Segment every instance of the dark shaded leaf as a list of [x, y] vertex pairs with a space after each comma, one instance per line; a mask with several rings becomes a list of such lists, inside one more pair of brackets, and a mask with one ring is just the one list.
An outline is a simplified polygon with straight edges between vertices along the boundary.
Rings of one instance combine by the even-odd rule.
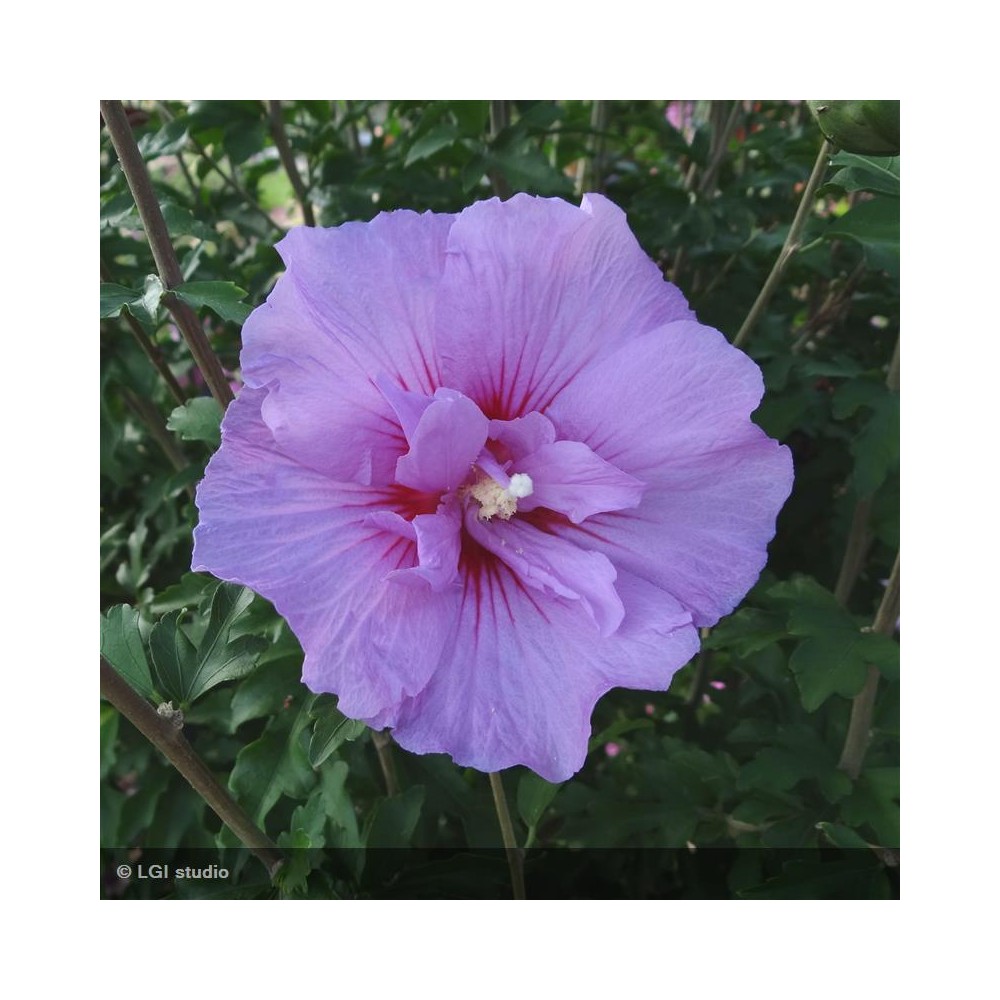
[[248, 588], [224, 583], [219, 586], [213, 597], [208, 625], [200, 644], [196, 646], [181, 627], [179, 620], [181, 612], [169, 612], [153, 629], [150, 636], [150, 649], [157, 676], [166, 694], [181, 705], [188, 704], [218, 684], [244, 676], [252, 670], [258, 655], [267, 643], [253, 636], [243, 636], [231, 642], [227, 641], [231, 626], [252, 601], [255, 594]]
[[101, 654], [107, 661], [140, 695], [152, 701], [158, 700], [156, 694], [142, 636], [139, 629], [139, 612], [125, 604], [111, 608], [101, 619]]
[[329, 695], [320, 695], [311, 709], [311, 716], [316, 720], [309, 746], [308, 756], [313, 767], [319, 767], [344, 741], [352, 741], [366, 731], [365, 723], [345, 717], [337, 707], [336, 699]]

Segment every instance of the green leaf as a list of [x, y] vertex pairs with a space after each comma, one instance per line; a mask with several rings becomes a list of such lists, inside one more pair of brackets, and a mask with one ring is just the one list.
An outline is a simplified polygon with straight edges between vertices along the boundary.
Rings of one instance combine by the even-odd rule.
[[116, 709], [108, 704], [101, 704], [100, 709], [100, 776], [103, 780], [109, 773], [116, 759], [115, 748], [119, 725], [120, 716]]
[[835, 418], [839, 420], [849, 418], [862, 407], [875, 408], [879, 402], [889, 391], [882, 377], [877, 378], [861, 377], [852, 380], [837, 388], [833, 396], [832, 411]]
[[521, 818], [530, 829], [536, 828], [542, 816], [561, 788], [562, 784], [553, 784], [544, 780], [534, 773], [529, 771], [523, 775], [519, 781], [517, 791], [517, 806]]
[[149, 614], [160, 616], [170, 611], [200, 606], [207, 600], [219, 585], [219, 580], [202, 573], [185, 573], [178, 583], [172, 585], [153, 597], [148, 606]]
[[170, 414], [167, 421], [167, 429], [178, 432], [183, 440], [205, 441], [217, 448], [221, 442], [221, 423], [223, 412], [218, 402], [213, 397], [200, 397], [190, 400], [175, 408]]
[[571, 194], [573, 184], [566, 175], [552, 166], [547, 157], [533, 143], [529, 145], [519, 145], [512, 149], [493, 150], [486, 155], [487, 166], [499, 169], [515, 191], [525, 191], [541, 195]]
[[100, 319], [117, 317], [120, 313], [122, 308], [141, 298], [141, 293], [123, 286], [112, 283], [100, 283], [100, 304], [101, 310]]
[[247, 295], [246, 291], [231, 282], [221, 281], [202, 281], [200, 282], [187, 282], [172, 289], [173, 293], [193, 307], [198, 308], [205, 306], [217, 313], [222, 319], [242, 324], [252, 311], [251, 307], [241, 301]]
[[829, 822], [821, 822], [816, 824], [817, 828], [821, 831], [834, 846], [849, 849], [866, 849], [870, 846], [862, 837], [849, 827]]
[[149, 160], [157, 157], [178, 153], [186, 146], [188, 139], [188, 133], [187, 122], [182, 119], [175, 119], [165, 124], [158, 132], [145, 134], [138, 142], [138, 148], [144, 159]]
[[898, 157], [878, 157], [844, 152], [840, 152], [830, 159], [831, 165], [844, 168], [833, 175], [827, 183], [838, 186], [848, 192], [861, 191], [885, 194], [899, 198], [900, 192], [900, 170]]
[[706, 649], [732, 649], [740, 658], [744, 658], [788, 636], [783, 617], [774, 613], [751, 608], [744, 608], [723, 620], [713, 628], [703, 644]]
[[899, 779], [900, 769], [896, 767], [872, 767], [864, 770], [856, 783], [852, 795], [841, 805], [841, 820], [853, 828], [860, 829], [867, 825], [874, 831], [880, 846], [898, 847], [900, 842], [899, 821]]
[[166, 694], [181, 705], [188, 704], [218, 684], [245, 676], [253, 669], [257, 656], [268, 643], [253, 636], [244, 636], [227, 643], [229, 631], [236, 619], [252, 602], [254, 595], [250, 589], [224, 583], [214, 593], [207, 630], [197, 648], [179, 624], [180, 611], [169, 613], [154, 627], [150, 635], [150, 649], [157, 676]]
[[863, 246], [869, 265], [876, 269], [884, 270], [894, 277], [899, 277], [899, 226], [900, 204], [898, 199], [878, 195], [872, 200], [859, 203], [833, 223], [825, 232], [826, 240], [849, 239]]
[[115, 670], [121, 676], [142, 696], [152, 701], [158, 700], [139, 627], [139, 612], [126, 605], [120, 605], [111, 608], [101, 619], [101, 654]]
[[433, 128], [425, 135], [419, 138], [410, 149], [404, 162], [404, 167], [408, 167], [413, 164], [429, 157], [441, 150], [453, 144], [459, 137], [460, 133], [458, 128], [454, 125], [446, 123]]
[[870, 497], [876, 492], [888, 476], [899, 467], [900, 455], [900, 409], [898, 393], [886, 391], [878, 400], [871, 416], [850, 447], [855, 459], [853, 482], [855, 490], [860, 497]]
[[403, 793], [390, 798], [380, 800], [372, 814], [365, 838], [366, 848], [382, 849], [401, 848], [408, 847], [420, 816], [424, 798], [424, 788], [420, 786], [412, 786]]
[[862, 633], [861, 652], [867, 662], [877, 667], [882, 676], [888, 680], [895, 681], [899, 679], [900, 652], [899, 643], [889, 636], [874, 632]]
[[364, 733], [367, 727], [365, 723], [345, 717], [338, 709], [335, 697], [323, 694], [315, 702], [310, 715], [316, 720], [310, 742], [308, 756], [313, 767], [319, 767], [344, 741], [352, 741]]
[[834, 638], [810, 638], [801, 643], [791, 655], [789, 665], [796, 677], [800, 691], [803, 706], [808, 712], [816, 711], [833, 693], [851, 699], [861, 692], [868, 671], [865, 663], [850, 646], [836, 644], [841, 635]]
[[781, 874], [761, 885], [739, 891], [740, 898], [760, 899], [882, 899], [890, 897], [889, 885], [882, 866], [870, 851], [840, 860], [820, 862], [794, 860], [785, 864]]
[[213, 230], [196, 218], [187, 208], [172, 202], [162, 202], [161, 209], [168, 231], [173, 239], [184, 236], [190, 236], [202, 240], [217, 240], [218, 236]]
[[449, 108], [456, 119], [463, 135], [473, 137], [481, 135], [488, 121], [489, 107], [489, 101], [454, 101], [448, 103]]
[[320, 788], [329, 830], [327, 841], [330, 845], [342, 848], [353, 849], [358, 863], [363, 863], [362, 852], [355, 850], [364, 846], [357, 824], [357, 814], [346, 787], [346, 781], [348, 774], [348, 765], [342, 761], [335, 761], [320, 769]]
[[796, 677], [803, 705], [807, 711], [815, 711], [834, 693], [850, 699], [859, 693], [867, 676], [866, 649], [884, 656], [884, 650], [870, 645], [870, 633], [864, 632], [855, 619], [840, 606], [832, 594], [811, 578], [800, 577], [771, 588], [768, 593], [770, 597], [790, 606], [788, 629], [790, 634], [804, 639], [790, 656], [789, 665]]
[[239, 684], [234, 692], [231, 704], [231, 726], [233, 731], [245, 722], [275, 714], [312, 697], [301, 683], [302, 653], [291, 652], [282, 657], [268, 662], [261, 662], [257, 669]]
[[306, 799], [316, 782], [315, 773], [310, 766], [300, 737], [309, 720], [308, 715], [311, 699], [305, 699], [280, 711], [270, 720], [261, 737], [248, 745], [238, 755], [229, 780], [229, 788], [258, 825], [262, 827], [269, 812], [283, 795], [296, 799]]

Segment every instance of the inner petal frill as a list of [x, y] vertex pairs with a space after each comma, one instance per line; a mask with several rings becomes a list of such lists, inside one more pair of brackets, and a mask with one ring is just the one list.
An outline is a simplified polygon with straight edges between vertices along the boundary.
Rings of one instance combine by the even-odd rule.
[[489, 564], [501, 561], [526, 588], [563, 600], [577, 602], [603, 637], [615, 633], [626, 613], [615, 587], [617, 571], [607, 556], [584, 548], [546, 528], [550, 520], [576, 524], [595, 514], [635, 507], [640, 501], [646, 485], [602, 459], [582, 442], [558, 440], [558, 431], [547, 417], [535, 411], [514, 420], [488, 420], [474, 401], [453, 389], [438, 389], [433, 396], [406, 391], [382, 376], [374, 381], [397, 415], [409, 449], [396, 463], [396, 489], [437, 498], [436, 511], [416, 514], [404, 508], [373, 513], [367, 521], [373, 527], [407, 539], [416, 545], [417, 565], [390, 573], [400, 583], [423, 581], [437, 591], [452, 587], [469, 587], [471, 574], [476, 576], [474, 594], [479, 594], [483, 580], [490, 580]]

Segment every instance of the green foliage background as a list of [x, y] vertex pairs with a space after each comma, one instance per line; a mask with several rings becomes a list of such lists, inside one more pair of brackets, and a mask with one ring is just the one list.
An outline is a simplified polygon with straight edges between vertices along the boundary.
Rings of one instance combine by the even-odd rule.
[[[706, 636], [701, 656], [679, 673], [668, 693], [613, 691], [597, 705], [588, 764], [574, 779], [556, 787], [519, 768], [503, 774], [520, 844], [527, 845], [528, 896], [890, 897], [897, 886], [899, 661], [897, 641], [869, 631], [899, 548], [899, 402], [885, 381], [899, 326], [899, 159], [840, 152], [834, 156], [797, 253], [744, 348], [763, 367], [767, 392], [754, 420], [794, 451], [796, 487], [780, 517], [768, 567], [741, 607]], [[238, 872], [233, 884], [120, 882], [103, 869], [103, 895], [162, 895], [504, 897], [510, 888], [488, 781], [442, 756], [414, 756], [392, 746], [400, 791], [388, 796], [370, 732], [300, 685], [302, 650], [268, 603], [242, 588], [189, 572], [195, 487], [218, 440], [220, 415], [163, 305], [163, 289], [116, 155], [101, 131], [101, 645], [104, 658], [152, 705], [171, 701], [196, 752], [290, 859], [274, 883], [165, 759], [108, 702], [101, 702], [101, 844], [106, 861], [202, 852]], [[582, 189], [600, 190], [623, 208], [641, 245], [688, 297], [701, 321], [736, 335], [784, 242], [823, 138], [803, 102], [677, 102], [668, 121], [667, 102], [494, 102], [492, 127], [490, 102], [284, 102], [279, 133], [262, 102], [142, 102], [127, 109], [183, 270], [184, 283], [174, 292], [198, 310], [213, 347], [237, 384], [240, 323], [272, 288], [282, 266], [272, 244], [304, 214], [278, 153], [275, 135], [286, 135], [317, 224], [330, 226], [397, 208], [457, 212], [474, 200], [517, 191], [575, 199]], [[838, 767], [851, 709], [872, 665], [879, 674], [871, 743], [856, 781]], [[833, 595], [850, 537], [861, 544], [860, 569], [846, 605]], [[137, 342], [136, 328], [156, 346], [186, 399], [180, 406]]]

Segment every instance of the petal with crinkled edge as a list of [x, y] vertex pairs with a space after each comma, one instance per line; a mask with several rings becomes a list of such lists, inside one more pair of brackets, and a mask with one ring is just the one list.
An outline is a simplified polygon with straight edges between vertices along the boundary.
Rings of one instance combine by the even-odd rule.
[[767, 544], [775, 533], [775, 518], [789, 492], [792, 479], [791, 453], [753, 426], [753, 439], [733, 448], [677, 460], [661, 470], [655, 487], [648, 490], [638, 508], [596, 515], [579, 525], [552, 520], [549, 529], [567, 540], [605, 554], [615, 566], [642, 577], [664, 589], [692, 611], [694, 623], [700, 627], [710, 626], [734, 609], [756, 581], [767, 560]]
[[446, 241], [454, 216], [399, 211], [380, 215], [370, 223], [348, 223], [334, 229], [296, 228], [277, 245], [288, 269], [264, 304], [252, 313], [243, 327], [242, 373], [247, 386], [270, 388], [261, 413], [284, 452], [338, 480], [380, 485], [391, 482], [397, 458], [406, 450], [398, 419], [372, 379], [385, 374], [405, 389], [430, 395], [441, 384], [433, 334], [435, 302], [444, 265]]
[[304, 681], [312, 690], [337, 692], [344, 714], [358, 718], [372, 717], [425, 687], [454, 632], [459, 593], [405, 585], [388, 578], [392, 572], [417, 565], [417, 543], [371, 516], [389, 505], [384, 491], [352, 484], [338, 484], [280, 454], [259, 413], [264, 391], [245, 388], [227, 412], [223, 425], [223, 446], [212, 459], [196, 495], [201, 519], [195, 531], [194, 569], [249, 586], [273, 602], [305, 649]]
[[695, 323], [678, 322], [637, 338], [579, 374], [547, 411], [561, 436], [581, 440], [607, 461], [649, 484], [642, 501], [634, 510], [595, 515], [582, 525], [553, 524], [562, 536], [606, 554], [614, 564], [654, 582], [693, 610], [695, 624], [707, 627], [732, 610], [756, 580], [766, 561], [766, 548], [775, 531], [775, 519], [792, 488], [793, 474], [790, 451], [771, 439], [749, 419], [764, 390], [759, 368], [718, 332]]
[[542, 408], [588, 364], [636, 336], [669, 322], [692, 317], [682, 294], [663, 279], [655, 264], [644, 254], [626, 224], [624, 212], [599, 195], [588, 195], [579, 209], [559, 199], [535, 198], [520, 194], [503, 203], [495, 199], [474, 204], [462, 212], [450, 230], [437, 314], [437, 339], [444, 383], [467, 394], [490, 418], [511, 419]]
[[552, 783], [567, 780], [584, 764], [590, 732], [590, 717], [597, 698], [614, 686], [665, 691], [673, 674], [697, 652], [698, 638], [687, 611], [660, 590], [628, 574], [619, 574], [617, 585], [626, 609], [625, 618], [614, 635], [604, 639], [578, 602], [542, 595], [519, 584], [513, 571], [498, 563], [478, 580], [467, 580], [454, 646], [422, 693], [403, 702], [395, 714], [394, 738], [406, 749], [417, 753], [446, 752], [459, 764], [488, 772], [524, 764]]
[[763, 381], [759, 367], [741, 351], [731, 346], [720, 332], [693, 322], [676, 322], [633, 339], [614, 352], [586, 368], [559, 393], [545, 413], [556, 426], [560, 438], [581, 441], [608, 462], [645, 482], [655, 482], [661, 469], [677, 460], [755, 441], [758, 432], [749, 419], [763, 395]]

